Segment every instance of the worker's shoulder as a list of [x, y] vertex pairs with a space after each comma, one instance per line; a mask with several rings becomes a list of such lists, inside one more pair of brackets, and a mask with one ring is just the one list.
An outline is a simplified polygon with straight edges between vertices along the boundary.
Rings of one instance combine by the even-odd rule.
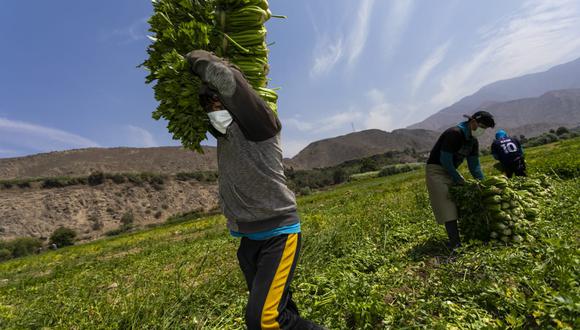
[[460, 127], [456, 126], [454, 126], [447, 129], [443, 132], [443, 135], [454, 136], [452, 135], [463, 136], [463, 133]]

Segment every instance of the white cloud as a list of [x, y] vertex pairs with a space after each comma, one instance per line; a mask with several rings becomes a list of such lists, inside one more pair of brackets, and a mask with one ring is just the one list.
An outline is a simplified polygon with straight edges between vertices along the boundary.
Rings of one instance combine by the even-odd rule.
[[[292, 118], [284, 119], [283, 123], [287, 130], [296, 130], [302, 136], [308, 136], [312, 139], [320, 135], [327, 136], [334, 136], [350, 132], [354, 129], [379, 129], [389, 131], [401, 125], [401, 121], [409, 121], [408, 116], [412, 110], [410, 106], [404, 107], [396, 107], [387, 102], [384, 93], [377, 89], [372, 89], [364, 95], [364, 99], [348, 109], [323, 118], [308, 121], [298, 116]], [[290, 145], [295, 147], [299, 145], [303, 147], [308, 144], [300, 139], [301, 144], [295, 143]], [[297, 133], [291, 134], [297, 137]]]
[[61, 130], [43, 126], [20, 121], [15, 121], [0, 117], [0, 140], [7, 144], [16, 148], [22, 148], [39, 152], [43, 152], [76, 148], [99, 147], [97, 143], [81, 136]]
[[155, 140], [152, 134], [148, 131], [142, 128], [132, 125], [128, 125], [129, 141], [129, 146], [136, 147], [158, 147], [159, 145]]
[[480, 29], [480, 42], [464, 62], [450, 68], [440, 81], [440, 90], [432, 99], [432, 106], [446, 106], [475, 91], [485, 85], [500, 80], [510, 78], [536, 71], [540, 71], [575, 58], [580, 54], [580, 39], [577, 34], [580, 29], [580, 2], [573, 0], [543, 0], [526, 2], [519, 11], [503, 21]]
[[390, 58], [398, 45], [411, 17], [412, 12], [414, 8], [414, 0], [393, 0], [389, 2], [390, 5], [389, 12], [385, 20], [384, 32], [384, 41], [385, 47], [384, 51], [385, 57]]
[[0, 158], [13, 157], [18, 155], [18, 152], [14, 150], [4, 149], [0, 149]]
[[348, 45], [348, 49], [350, 52], [348, 56], [348, 63], [350, 64], [354, 63], [361, 53], [365, 46], [367, 40], [370, 21], [370, 16], [372, 12], [372, 8], [374, 4], [374, 0], [362, 0], [357, 15], [357, 20], [355, 23], [354, 28], [351, 32], [349, 39]]
[[369, 112], [365, 114], [363, 122], [365, 129], [380, 129], [390, 131], [393, 127], [393, 120], [392, 116], [394, 109], [386, 101], [383, 93], [376, 89], [373, 89], [367, 93], [367, 97], [369, 101]]
[[324, 39], [317, 42], [317, 48], [315, 49], [315, 53], [314, 64], [312, 68], [310, 73], [311, 77], [315, 77], [327, 72], [331, 70], [339, 61], [343, 55], [343, 48], [341, 38], [335, 41], [331, 41], [326, 38], [322, 38]]
[[[364, 49], [368, 36], [370, 21], [370, 17], [375, 0], [360, 0], [356, 16], [353, 21], [346, 21], [342, 23], [338, 23], [338, 30], [345, 29], [347, 33], [339, 33], [334, 36], [330, 36], [330, 33], [321, 33], [317, 25], [315, 17], [311, 18], [314, 29], [318, 35], [315, 42], [313, 65], [309, 75], [314, 78], [324, 74], [330, 71], [338, 64], [345, 59], [349, 65], [354, 64]], [[347, 15], [347, 17], [352, 17], [352, 15]]]
[[412, 95], [415, 95], [416, 93], [423, 84], [425, 80], [430, 74], [433, 70], [436, 67], [442, 62], [446, 55], [450, 46], [451, 42], [447, 40], [447, 42], [440, 46], [432, 53], [426, 58], [417, 71], [413, 79], [412, 84]]
[[319, 133], [326, 133], [338, 130], [342, 128], [350, 127], [352, 123], [356, 122], [364, 116], [361, 112], [348, 111], [346, 112], [340, 112], [328, 117], [327, 117], [313, 121], [306, 121], [296, 117], [282, 120], [284, 124], [301, 132], [307, 132], [316, 134]]
[[101, 40], [104, 41], [111, 39], [119, 41], [121, 43], [129, 43], [143, 40], [147, 38], [148, 28], [148, 17], [144, 17], [134, 21], [128, 25], [123, 27], [112, 30], [101, 35]]

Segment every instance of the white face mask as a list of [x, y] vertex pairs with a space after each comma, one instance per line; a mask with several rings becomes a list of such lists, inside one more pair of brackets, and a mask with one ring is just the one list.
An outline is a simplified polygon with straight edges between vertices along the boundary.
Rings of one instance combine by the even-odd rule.
[[226, 134], [227, 128], [227, 127], [232, 123], [233, 119], [230, 114], [227, 110], [218, 110], [220, 111], [216, 111], [208, 112], [208, 116], [213, 127], [218, 131], [223, 134]]
[[476, 130], [472, 131], [472, 136], [476, 138], [477, 138], [484, 134], [485, 130], [485, 129], [478, 126]]

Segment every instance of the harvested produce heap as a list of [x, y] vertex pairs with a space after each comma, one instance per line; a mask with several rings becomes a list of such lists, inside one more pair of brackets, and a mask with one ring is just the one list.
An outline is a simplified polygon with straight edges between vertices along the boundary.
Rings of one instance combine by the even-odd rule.
[[149, 58], [142, 64], [151, 72], [146, 79], [147, 83], [157, 82], [154, 87], [155, 97], [160, 103], [152, 116], [158, 120], [164, 117], [168, 122], [168, 129], [176, 140], [180, 140], [184, 146], [202, 152], [200, 142], [205, 139], [209, 126], [207, 116], [199, 104], [197, 94], [201, 82], [190, 71], [184, 55], [195, 49], [204, 49], [228, 60], [242, 71], [250, 84], [268, 104], [272, 110], [276, 111], [277, 94], [272, 90], [267, 88], [268, 60], [268, 47], [265, 40], [266, 36], [265, 22], [272, 17], [280, 17], [271, 14], [267, 0], [153, 0], [154, 15], [149, 19], [152, 43], [148, 49]]
[[486, 241], [492, 239], [507, 243], [512, 242], [518, 243], [524, 240], [534, 240], [533, 227], [534, 222], [538, 220], [541, 206], [549, 202], [548, 198], [552, 193], [548, 177], [532, 178], [517, 177], [510, 180], [502, 176], [493, 176], [480, 182], [469, 180], [465, 185], [452, 187], [451, 194], [457, 205], [459, 213], [460, 232], [468, 239], [477, 239]]

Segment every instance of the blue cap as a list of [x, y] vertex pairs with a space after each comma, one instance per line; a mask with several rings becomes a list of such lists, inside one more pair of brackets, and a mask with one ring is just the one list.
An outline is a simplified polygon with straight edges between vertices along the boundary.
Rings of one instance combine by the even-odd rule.
[[500, 139], [506, 137], [507, 135], [507, 133], [502, 129], [500, 129], [496, 132], [495, 137], [496, 139]]

